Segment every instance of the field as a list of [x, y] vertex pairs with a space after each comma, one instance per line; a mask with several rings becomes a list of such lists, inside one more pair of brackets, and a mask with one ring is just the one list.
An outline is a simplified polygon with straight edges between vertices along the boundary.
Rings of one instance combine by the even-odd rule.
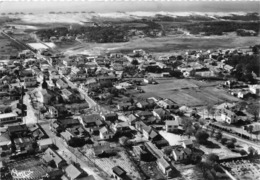
[[180, 105], [193, 106], [202, 106], [208, 104], [218, 104], [226, 101], [231, 102], [235, 101], [239, 101], [240, 100], [226, 93], [224, 90], [215, 88], [214, 85], [219, 84], [216, 82], [211, 82], [207, 83], [194, 80], [176, 79], [172, 79], [170, 80], [158, 80], [156, 81], [160, 84], [154, 85], [147, 85], [142, 87], [142, 88], [145, 92], [146, 93], [140, 95], [143, 96], [158, 96], [162, 98], [168, 98]]
[[113, 167], [118, 165], [122, 167], [127, 173], [127, 175], [131, 178], [129, 179], [141, 180], [141, 177], [135, 166], [134, 167], [133, 163], [128, 157], [126, 153], [127, 152], [122, 151], [118, 152], [116, 156], [113, 156], [105, 158], [106, 157], [101, 158], [93, 157], [92, 153], [93, 153], [91, 149], [87, 149], [86, 154], [86, 155], [102, 169], [109, 174], [112, 175], [112, 169]]
[[11, 42], [7, 39], [0, 35], [0, 59], [5, 59], [5, 56], [7, 56], [13, 53], [16, 54], [14, 53], [18, 53], [18, 51], [15, 47], [11, 45]]
[[187, 50], [192, 49], [201, 49], [206, 50], [210, 49], [229, 48], [248, 47], [260, 43], [260, 38], [254, 37], [238, 37], [235, 35], [213, 36], [206, 37], [204, 36], [182, 35], [178, 35], [174, 36], [170, 36], [154, 38], [147, 38], [149, 37], [143, 38], [133, 39], [128, 42], [118, 43], [83, 43], [77, 46], [72, 46], [76, 51], [72, 53], [81, 53], [83, 52], [91, 54], [95, 54], [107, 52], [121, 52], [126, 53], [131, 52], [135, 49], [143, 49], [149, 52], [158, 53], [175, 53], [179, 51]]
[[38, 159], [34, 158], [30, 158], [28, 159], [22, 160], [13, 162], [9, 164], [8, 165], [10, 171], [12, 175], [13, 179], [38, 179], [45, 175], [49, 172], [49, 171], [45, 165]]

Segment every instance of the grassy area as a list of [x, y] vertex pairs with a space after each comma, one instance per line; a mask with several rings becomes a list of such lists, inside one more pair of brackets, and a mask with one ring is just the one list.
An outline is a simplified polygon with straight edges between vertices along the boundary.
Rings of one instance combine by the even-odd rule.
[[216, 104], [227, 101], [229, 102], [238, 101], [240, 100], [228, 94], [224, 90], [215, 88], [216, 87], [212, 87], [220, 82], [204, 82], [194, 80], [178, 79], [173, 79], [169, 80], [158, 80], [159, 84], [155, 85], [147, 85], [142, 87], [142, 89], [146, 92], [140, 96], [154, 96], [152, 95], [158, 96], [164, 98], [168, 98], [180, 105], [195, 106], [202, 106], [208, 104]]

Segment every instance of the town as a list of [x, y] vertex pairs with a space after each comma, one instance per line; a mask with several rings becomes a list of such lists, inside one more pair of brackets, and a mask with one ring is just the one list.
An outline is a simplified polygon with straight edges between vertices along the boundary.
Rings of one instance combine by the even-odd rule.
[[[63, 35], [50, 36], [45, 34], [45, 40], [41, 41], [38, 33], [32, 34], [38, 42], [28, 43], [16, 38], [9, 30], [14, 28], [6, 27], [1, 29], [1, 40], [9, 41], [18, 48], [17, 53], [11, 53], [7, 56], [1, 56], [0, 63], [0, 95], [1, 101], [0, 112], [0, 147], [1, 159], [0, 163], [1, 179], [33, 179], [90, 180], [115, 179], [119, 180], [172, 179], [205, 179], [209, 180], [222, 179], [260, 179], [260, 157], [259, 153], [260, 145], [260, 108], [259, 104], [260, 88], [260, 65], [259, 60], [260, 46], [255, 44], [246, 48], [229, 48], [201, 50], [188, 50], [184, 52], [170, 55], [157, 55], [142, 49], [134, 49], [131, 53], [114, 52], [104, 53], [97, 55], [77, 53], [72, 55], [65, 54], [53, 46], [57, 39], [65, 41]], [[72, 25], [65, 32], [72, 30]], [[50, 33], [57, 32], [53, 29]]]

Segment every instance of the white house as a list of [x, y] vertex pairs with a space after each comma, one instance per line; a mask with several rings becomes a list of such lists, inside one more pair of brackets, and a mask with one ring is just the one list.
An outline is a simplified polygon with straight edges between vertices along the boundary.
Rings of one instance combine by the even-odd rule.
[[52, 117], [58, 117], [58, 111], [55, 107], [51, 106], [50, 105], [48, 109], [50, 114]]
[[179, 125], [178, 121], [174, 120], [166, 120], [165, 123], [165, 128], [167, 132], [170, 132], [178, 130]]
[[12, 123], [17, 122], [18, 115], [17, 114], [12, 112], [13, 113], [10, 113], [0, 114], [0, 123], [1, 125], [4, 124]]
[[260, 95], [260, 85], [258, 84], [254, 84], [256, 85], [249, 85], [249, 91], [253, 94]]
[[105, 127], [103, 127], [99, 130], [100, 132], [100, 139], [106, 140], [109, 139], [113, 138], [114, 134], [111, 130], [104, 126]]

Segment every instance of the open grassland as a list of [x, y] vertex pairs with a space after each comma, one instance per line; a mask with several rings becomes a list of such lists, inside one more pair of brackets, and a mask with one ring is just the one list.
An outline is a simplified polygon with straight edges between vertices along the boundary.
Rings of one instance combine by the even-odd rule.
[[202, 82], [194, 80], [176, 79], [172, 79], [174, 80], [158, 80], [159, 84], [155, 85], [147, 85], [142, 87], [142, 89], [146, 92], [140, 96], [142, 96], [146, 97], [151, 96], [158, 96], [162, 98], [168, 98], [180, 105], [195, 106], [201, 106], [209, 104], [218, 104], [226, 101], [229, 102], [238, 101], [240, 100], [228, 94], [224, 90], [215, 88], [214, 85], [217, 83], [212, 82], [208, 83], [206, 82]]
[[260, 37], [240, 37], [232, 35], [216, 36], [200, 36], [178, 35], [176, 36], [170, 36], [154, 38], [147, 38], [149, 37], [143, 38], [133, 39], [128, 42], [116, 43], [83, 43], [76, 46], [71, 47], [67, 52], [74, 53], [81, 53], [85, 51], [87, 53], [92, 53], [97, 54], [95, 53], [114, 52], [121, 52], [126, 53], [131, 52], [135, 49], [143, 49], [149, 52], [158, 53], [162, 52], [173, 53], [177, 51], [180, 51], [192, 49], [203, 49], [205, 50], [210, 49], [229, 48], [248, 47], [260, 43]]

